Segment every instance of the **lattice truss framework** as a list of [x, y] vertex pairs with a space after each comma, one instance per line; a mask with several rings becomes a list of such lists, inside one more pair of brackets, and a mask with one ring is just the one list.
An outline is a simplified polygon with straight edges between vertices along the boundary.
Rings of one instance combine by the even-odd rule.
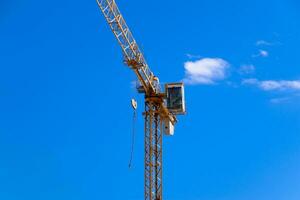
[[144, 187], [145, 189], [145, 200], [162, 200], [162, 141], [163, 135], [161, 131], [162, 129], [162, 117], [160, 113], [160, 108], [161, 104], [154, 101], [146, 101], [145, 106], [145, 139], [144, 137], [145, 143], [145, 159], [144, 163], [145, 169], [144, 173], [145, 177]]
[[153, 79], [153, 74], [148, 66], [148, 65], [134, 38], [123, 17], [120, 12], [114, 0], [97, 0], [98, 5], [105, 17], [111, 29], [118, 41], [122, 49], [127, 65], [132, 67], [137, 75], [146, 93], [155, 92], [153, 93], [159, 92], [159, 88], [152, 83]]
[[144, 115], [145, 119], [145, 136], [144, 140], [145, 150], [144, 162], [145, 166], [144, 176], [144, 191], [145, 200], [162, 200], [162, 191], [163, 187], [162, 176], [162, 139], [163, 135], [162, 130], [162, 124], [165, 119], [170, 120], [174, 125], [176, 122], [176, 117], [168, 111], [164, 104], [164, 94], [161, 95], [158, 81], [154, 81], [154, 75], [150, 70], [139, 48], [119, 10], [114, 0], [96, 0], [110, 27], [121, 47], [125, 58], [126, 64], [132, 68], [136, 74], [145, 92], [145, 111]]

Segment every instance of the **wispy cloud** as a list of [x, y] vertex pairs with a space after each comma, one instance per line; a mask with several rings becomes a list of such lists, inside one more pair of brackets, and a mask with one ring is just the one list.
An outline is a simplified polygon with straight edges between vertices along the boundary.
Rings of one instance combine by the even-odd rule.
[[272, 42], [264, 40], [259, 40], [257, 41], [256, 41], [255, 45], [258, 46], [275, 46], [280, 45], [283, 43], [276, 41], [272, 41]]
[[261, 48], [256, 55], [255, 53], [252, 57], [268, 57], [269, 56], [269, 52], [265, 50], [261, 50]]
[[290, 101], [291, 99], [291, 97], [280, 97], [278, 98], [272, 98], [270, 101], [271, 103], [276, 104], [286, 103]]
[[259, 40], [256, 42], [256, 46], [271, 46], [275, 44], [270, 42], [269, 42], [265, 40]]
[[213, 84], [217, 82], [226, 78], [226, 74], [227, 70], [230, 66], [228, 62], [220, 58], [204, 58], [196, 61], [189, 61], [184, 63], [185, 73], [185, 78], [182, 80], [187, 84]]
[[190, 59], [199, 59], [203, 57], [199, 55], [197, 55], [187, 53], [186, 56]]
[[251, 64], [247, 64], [249, 65], [242, 65], [238, 70], [239, 73], [242, 74], [251, 74], [255, 72], [255, 66]]
[[259, 50], [259, 55], [262, 57], [268, 57], [269, 55], [268, 51], [264, 50]]
[[248, 85], [252, 85], [256, 86], [265, 91], [280, 91], [293, 90], [300, 91], [300, 80], [282, 80], [276, 81], [278, 80], [272, 80], [260, 81], [256, 79], [246, 79], [241, 83]]

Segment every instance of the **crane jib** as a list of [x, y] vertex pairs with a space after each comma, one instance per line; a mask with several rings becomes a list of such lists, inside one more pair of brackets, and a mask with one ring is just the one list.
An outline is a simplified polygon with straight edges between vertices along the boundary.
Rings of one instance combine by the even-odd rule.
[[143, 85], [145, 92], [150, 92], [159, 93], [158, 89], [152, 84], [154, 75], [151, 71], [131, 32], [120, 12], [114, 0], [97, 0], [97, 3], [105, 17], [106, 21], [107, 21], [119, 44], [122, 49], [126, 62], [130, 67], [137, 68], [139, 73], [138, 77], [141, 84]]
[[142, 89], [138, 90], [145, 94], [145, 112], [143, 113], [145, 121], [144, 150], [144, 193], [145, 200], [163, 200], [162, 185], [162, 138], [164, 132], [167, 135], [173, 135], [174, 131], [174, 126], [177, 121], [176, 117], [174, 113], [184, 113], [184, 92], [183, 83], [173, 83], [165, 84], [165, 90], [164, 94], [160, 89], [159, 80], [151, 71], [131, 32], [120, 12], [114, 0], [96, 0], [98, 5], [117, 40], [124, 54], [125, 62], [135, 73], [138, 79]]

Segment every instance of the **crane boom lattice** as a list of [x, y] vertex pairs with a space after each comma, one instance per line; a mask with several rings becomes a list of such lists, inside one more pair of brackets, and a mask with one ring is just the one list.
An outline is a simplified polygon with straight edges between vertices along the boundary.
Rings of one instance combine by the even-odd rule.
[[144, 158], [144, 194], [145, 200], [162, 200], [163, 194], [162, 190], [163, 188], [163, 180], [162, 170], [163, 166], [162, 159], [162, 146], [163, 132], [168, 135], [173, 135], [175, 122], [177, 122], [175, 114], [185, 114], [184, 97], [184, 90], [183, 83], [174, 83], [165, 85], [166, 91], [162, 92], [160, 88], [158, 78], [154, 76], [149, 67], [132, 34], [120, 12], [114, 0], [96, 0], [98, 5], [117, 40], [124, 54], [125, 62], [135, 73], [141, 85], [143, 94], [145, 92], [145, 108], [144, 117], [145, 121], [144, 150], [145, 153]]
[[147, 64], [145, 59], [136, 42], [122, 15], [121, 14], [114, 0], [97, 0], [98, 5], [105, 17], [107, 22], [119, 43], [122, 49], [124, 56], [126, 64], [134, 69], [136, 74], [146, 93], [154, 92], [155, 93], [159, 92], [159, 88], [153, 85], [152, 80], [153, 74]]

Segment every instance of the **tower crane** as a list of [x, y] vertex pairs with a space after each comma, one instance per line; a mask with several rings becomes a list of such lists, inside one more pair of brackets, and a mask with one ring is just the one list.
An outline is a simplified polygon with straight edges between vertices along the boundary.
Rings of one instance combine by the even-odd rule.
[[134, 72], [138, 79], [139, 85], [137, 88], [139, 93], [143, 93], [145, 97], [145, 112], [143, 113], [145, 121], [144, 130], [144, 200], [162, 200], [163, 179], [162, 170], [163, 165], [162, 158], [162, 145], [163, 133], [167, 135], [173, 135], [174, 131], [174, 126], [177, 121], [176, 115], [185, 113], [184, 87], [183, 83], [173, 83], [165, 84], [164, 88], [160, 87], [159, 80], [150, 69], [132, 34], [119, 10], [115, 0], [96, 0], [99, 7], [118, 42], [122, 50], [124, 56], [124, 60], [128, 67]]

